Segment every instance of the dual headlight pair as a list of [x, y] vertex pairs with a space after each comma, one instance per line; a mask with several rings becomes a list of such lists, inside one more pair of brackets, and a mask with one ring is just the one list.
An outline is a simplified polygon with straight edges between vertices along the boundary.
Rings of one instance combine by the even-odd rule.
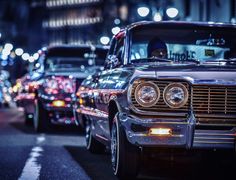
[[[153, 106], [159, 101], [161, 92], [160, 91], [159, 87], [155, 84], [151, 82], [146, 82], [139, 84], [136, 88], [134, 93], [135, 97], [135, 99], [140, 106], [145, 107], [149, 107]], [[171, 83], [165, 87], [163, 93], [163, 98], [166, 104], [171, 108], [180, 108], [186, 104], [188, 100], [188, 91], [186, 87], [181, 83]]]

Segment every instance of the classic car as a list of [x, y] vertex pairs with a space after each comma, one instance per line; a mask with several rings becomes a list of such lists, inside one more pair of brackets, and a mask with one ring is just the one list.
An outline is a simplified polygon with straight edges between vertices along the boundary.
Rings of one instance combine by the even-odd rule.
[[41, 82], [42, 84], [42, 77], [44, 73], [43, 63], [44, 63], [46, 49], [44, 48], [43, 48], [38, 51], [39, 57], [35, 62], [32, 70], [19, 79], [17, 79], [15, 86], [14, 85], [13, 90], [16, 94], [15, 98], [14, 99], [18, 107], [22, 107], [24, 110], [25, 124], [30, 125], [34, 124], [33, 123], [34, 105], [35, 97], [35, 93]]
[[81, 115], [81, 120], [85, 125], [87, 150], [96, 153], [102, 152], [107, 146], [111, 151], [111, 161], [115, 176], [122, 177], [136, 176], [139, 172], [140, 156], [149, 150], [171, 149], [194, 150], [192, 149], [208, 150], [227, 149], [231, 152], [235, 152], [236, 115], [236, 25], [217, 23], [171, 22], [162, 22], [138, 22], [130, 25], [113, 37], [105, 64], [104, 70], [89, 77], [83, 82], [77, 93], [80, 104], [77, 110]]
[[42, 84], [41, 82], [36, 90], [35, 100], [34, 123], [34, 127], [36, 131], [40, 132], [49, 130], [52, 124], [78, 124], [74, 116], [73, 110], [73, 106], [75, 99], [75, 93], [80, 84], [85, 78], [99, 69], [104, 63], [108, 48], [101, 46], [91, 46], [87, 45], [73, 46], [61, 45], [63, 46], [56, 46], [50, 47], [46, 50], [45, 55], [43, 66], [43, 75], [41, 78]]

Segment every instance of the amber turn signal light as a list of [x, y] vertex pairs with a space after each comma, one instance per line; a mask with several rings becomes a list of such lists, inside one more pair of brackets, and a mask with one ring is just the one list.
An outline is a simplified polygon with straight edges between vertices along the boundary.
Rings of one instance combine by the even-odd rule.
[[65, 105], [65, 101], [61, 100], [56, 100], [52, 102], [52, 105], [55, 107], [64, 107]]
[[172, 135], [172, 130], [169, 128], [152, 128], [149, 130], [149, 134], [151, 135], [164, 136], [168, 136]]

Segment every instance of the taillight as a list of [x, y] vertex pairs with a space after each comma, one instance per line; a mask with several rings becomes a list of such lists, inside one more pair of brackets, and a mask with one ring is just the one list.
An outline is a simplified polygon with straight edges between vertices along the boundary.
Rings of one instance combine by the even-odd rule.
[[44, 84], [44, 86], [46, 93], [51, 94], [56, 94], [60, 92], [61, 90], [65, 93], [73, 93], [75, 90], [75, 84], [73, 80], [74, 79], [63, 77], [51, 77], [47, 79], [46, 80]]
[[51, 78], [53, 79], [47, 79], [46, 81], [46, 85], [45, 83], [46, 87], [53, 89], [58, 89], [59, 87], [58, 82], [56, 78]]
[[33, 81], [31, 82], [30, 82], [26, 84], [25, 85], [24, 87], [27, 92], [36, 92], [34, 91], [38, 88], [39, 84], [37, 81]]
[[56, 89], [48, 88], [45, 88], [45, 92], [48, 94], [58, 94], [60, 92]]
[[29, 90], [32, 90], [33, 91], [38, 88], [39, 84], [37, 81], [32, 81], [34, 82], [30, 82], [29, 85]]
[[72, 79], [65, 79], [61, 81], [61, 85], [63, 90], [64, 90], [65, 93], [73, 93], [75, 88], [75, 84]]

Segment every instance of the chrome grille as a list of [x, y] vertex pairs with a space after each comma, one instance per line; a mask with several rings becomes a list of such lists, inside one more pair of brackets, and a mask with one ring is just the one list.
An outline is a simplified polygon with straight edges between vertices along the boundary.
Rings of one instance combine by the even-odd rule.
[[236, 87], [230, 86], [213, 86], [199, 85], [197, 86], [193, 86], [192, 91], [192, 100], [193, 110], [194, 110], [197, 121], [197, 123], [202, 124], [209, 124], [230, 125], [236, 125]]
[[[137, 109], [142, 111], [155, 112], [160, 112], [177, 113], [177, 112], [182, 113], [187, 112], [189, 108], [189, 101], [182, 107], [178, 109], [173, 109], [171, 108], [164, 102], [163, 95], [164, 88], [169, 84], [175, 82], [181, 83], [187, 87], [188, 91], [190, 91], [189, 85], [187, 82], [183, 82], [168, 80], [170, 81], [160, 80], [159, 80], [141, 79], [137, 80], [139, 81], [135, 81], [132, 87], [131, 98], [133, 106]], [[135, 99], [135, 94], [134, 96], [135, 89], [139, 84], [143, 82], [148, 82], [146, 81], [150, 81], [154, 83], [159, 87], [160, 91], [160, 98], [158, 102], [154, 106], [150, 107], [143, 107], [138, 104]], [[190, 92], [189, 93], [190, 95]]]

